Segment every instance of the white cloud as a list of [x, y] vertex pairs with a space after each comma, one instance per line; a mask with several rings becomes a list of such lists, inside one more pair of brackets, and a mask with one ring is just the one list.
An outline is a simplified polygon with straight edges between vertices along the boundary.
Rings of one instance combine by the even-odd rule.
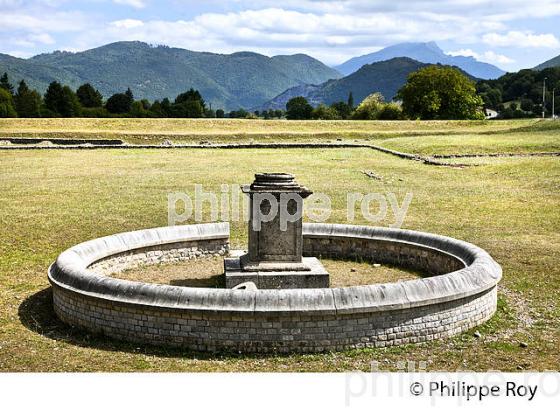
[[[502, 21], [508, 21], [520, 18], [545, 17], [560, 15], [560, 2], [556, 0], [448, 0], [394, 0], [390, 1], [370, 0], [348, 0], [340, 1], [318, 0], [282, 0], [282, 7], [291, 9], [312, 11], [320, 13], [347, 14], [357, 15], [371, 13], [401, 13], [405, 11], [412, 14], [430, 11], [444, 18], [451, 16], [479, 17], [485, 20]], [[237, 0], [236, 3], [246, 7], [257, 8], [277, 7], [278, 0]]]
[[485, 51], [481, 57], [481, 61], [493, 62], [501, 64], [510, 64], [515, 62], [515, 60], [508, 57], [504, 55], [496, 53], [492, 51]]
[[83, 31], [89, 27], [88, 19], [82, 14], [78, 12], [55, 12], [35, 15], [23, 12], [8, 12], [0, 13], [0, 33], [5, 32], [10, 33], [19, 30], [35, 33], [62, 32], [78, 32]]
[[478, 53], [470, 49], [460, 49], [460, 50], [448, 52], [447, 54], [453, 56], [459, 56], [472, 57], [480, 61], [491, 63], [506, 64], [510, 64], [516, 61], [504, 55], [496, 53], [492, 51], [486, 51], [483, 53]]
[[535, 34], [530, 31], [508, 31], [506, 34], [492, 33], [485, 34], [482, 38], [483, 42], [493, 46], [506, 47], [539, 48], [556, 48], [560, 47], [560, 41], [556, 38], [554, 34]]
[[9, 51], [5, 54], [8, 54], [15, 57], [22, 58], [28, 58], [33, 56], [34, 54], [35, 53], [25, 51], [17, 50], [12, 50], [14, 51]]
[[353, 56], [374, 51], [384, 46], [403, 41], [436, 41], [449, 40], [454, 41], [479, 40], [481, 35], [489, 31], [504, 29], [501, 22], [474, 21], [462, 15], [444, 18], [436, 13], [387, 13], [383, 12], [373, 13], [366, 12], [357, 14], [328, 12], [324, 13], [267, 8], [226, 13], [207, 13], [199, 15], [190, 20], [167, 21], [163, 20], [150, 20], [144, 21], [127, 19], [110, 22], [106, 29], [96, 30], [94, 37], [89, 33], [78, 40], [86, 47], [93, 42], [97, 45], [116, 40], [137, 40], [186, 48], [200, 51], [231, 52], [248, 49], [267, 54], [305, 52], [330, 63], [338, 63]]
[[119, 20], [111, 22], [110, 25], [114, 27], [119, 28], [129, 29], [138, 27], [143, 26], [144, 23], [140, 20], [132, 19], [122, 19], [124, 20]]
[[123, 5], [127, 5], [136, 8], [144, 8], [146, 5], [146, 1], [142, 0], [113, 0], [114, 3]]
[[31, 41], [43, 44], [50, 45], [55, 43], [54, 39], [50, 34], [46, 33], [42, 33], [38, 34], [32, 34], [28, 37]]

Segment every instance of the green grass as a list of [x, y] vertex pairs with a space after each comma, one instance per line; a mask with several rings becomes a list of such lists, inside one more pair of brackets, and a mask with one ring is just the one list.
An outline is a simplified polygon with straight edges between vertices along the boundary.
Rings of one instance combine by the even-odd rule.
[[167, 139], [175, 143], [199, 144], [204, 143], [231, 143], [310, 142], [331, 143], [342, 142], [380, 145], [387, 148], [427, 156], [437, 154], [484, 154], [501, 152], [517, 154], [560, 151], [560, 121], [520, 120], [496, 121], [289, 121], [285, 120], [193, 119], [0, 119], [0, 137], [94, 139], [120, 139], [130, 144], [160, 144]]
[[539, 124], [539, 120], [481, 121], [298, 121], [276, 120], [208, 119], [118, 119], [46, 118], [44, 119], [0, 119], [0, 137], [108, 139], [121, 139], [130, 144], [158, 144], [165, 140], [170, 140], [176, 143], [225, 142], [333, 142], [337, 140], [362, 142], [382, 140], [389, 138], [427, 136], [464, 135], [491, 133], [511, 132], [516, 129], [527, 129]]
[[[480, 166], [459, 169], [430, 166], [366, 149], [299, 149], [186, 150], [0, 151], [0, 303], [0, 371], [326, 371], [369, 370], [371, 361], [380, 361], [383, 370], [397, 370], [397, 362], [405, 360], [428, 361], [428, 370], [559, 370], [560, 338], [560, 160], [555, 157], [520, 157], [489, 160]], [[475, 243], [489, 251], [504, 269], [497, 314], [490, 322], [479, 327], [480, 338], [473, 338], [474, 330], [450, 339], [426, 344], [383, 349], [366, 349], [327, 354], [272, 356], [210, 355], [117, 342], [77, 331], [62, 324], [54, 317], [46, 273], [48, 267], [62, 250], [82, 241], [111, 233], [167, 225], [167, 193], [177, 191], [194, 192], [193, 183], [203, 183], [205, 191], [219, 192], [220, 184], [248, 183], [258, 171], [282, 171], [295, 173], [300, 181], [315, 191], [330, 194], [334, 210], [329, 221], [346, 222], [346, 192], [394, 192], [400, 201], [408, 191], [414, 195], [403, 227], [447, 235]], [[476, 144], [489, 151], [502, 149], [496, 138], [508, 140], [511, 146], [528, 144], [532, 138], [539, 139], [541, 131], [532, 131], [525, 138], [518, 133], [480, 136]], [[243, 244], [246, 240], [246, 229], [243, 223], [232, 223], [233, 244]], [[374, 180], [364, 175], [361, 170], [372, 170], [384, 179]], [[533, 320], [532, 325], [519, 326], [520, 318], [528, 316]], [[386, 227], [394, 221], [388, 218], [379, 224]], [[409, 137], [422, 144], [426, 137]], [[518, 348], [520, 341], [530, 344], [527, 348]], [[352, 223], [367, 223], [361, 216]]]
[[477, 134], [413, 137], [406, 137], [386, 139], [378, 144], [386, 148], [428, 156], [436, 154], [444, 155], [461, 154], [474, 154], [507, 153], [518, 154], [540, 152], [560, 152], [560, 120], [557, 130], [531, 133]]

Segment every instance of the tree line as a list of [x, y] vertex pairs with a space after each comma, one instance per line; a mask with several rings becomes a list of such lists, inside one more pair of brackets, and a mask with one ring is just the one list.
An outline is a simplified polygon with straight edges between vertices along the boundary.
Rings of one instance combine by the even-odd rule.
[[[496, 110], [502, 118], [541, 117], [543, 112], [543, 87], [544, 89], [544, 112], [547, 117], [552, 114], [552, 99], [553, 91], [560, 92], [560, 67], [551, 67], [540, 70], [525, 69], [515, 73], [508, 73], [495, 80], [483, 80], [478, 82], [477, 89], [484, 101], [486, 107]], [[555, 104], [555, 116], [560, 112], [559, 104]]]
[[112, 94], [105, 102], [100, 92], [88, 83], [82, 85], [74, 92], [68, 85], [63, 85], [56, 81], [51, 82], [43, 96], [38, 91], [30, 89], [24, 80], [20, 81], [16, 90], [10, 83], [6, 72], [0, 78], [0, 117], [144, 117], [151, 118], [164, 117], [189, 118], [218, 117], [225, 117], [224, 111], [219, 109], [214, 111], [208, 107], [199, 91], [192, 88], [180, 94], [172, 101], [167, 98], [150, 103], [147, 99], [136, 100], [129, 87], [125, 92]]
[[443, 119], [484, 119], [483, 108], [484, 102], [482, 97], [477, 94], [476, 84], [455, 68], [436, 65], [423, 68], [409, 75], [406, 83], [398, 92], [396, 98], [398, 102], [385, 102], [381, 93], [372, 93], [355, 107], [352, 91], [348, 96], [347, 101], [339, 101], [329, 105], [321, 104], [314, 108], [303, 95], [295, 97], [286, 102], [286, 110], [266, 110], [250, 112], [243, 109], [226, 113], [222, 109], [214, 110], [208, 107], [199, 91], [192, 88], [180, 94], [172, 101], [167, 98], [150, 103], [147, 99], [135, 100], [130, 88], [121, 93], [116, 93], [104, 101], [101, 93], [88, 83], [81, 85], [75, 92], [68, 86], [55, 81], [50, 84], [43, 96], [35, 90], [31, 90], [23, 79], [15, 90], [6, 73], [0, 78], [0, 117], [102, 117], [195, 118], [286, 118], [290, 120], [321, 120], [354, 119], [358, 120]]

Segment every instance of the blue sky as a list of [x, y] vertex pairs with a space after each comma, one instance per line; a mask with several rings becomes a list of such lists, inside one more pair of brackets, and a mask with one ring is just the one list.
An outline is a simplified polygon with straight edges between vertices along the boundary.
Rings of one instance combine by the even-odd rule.
[[560, 0], [390, 0], [348, 0], [344, 1], [310, 0], [201, 1], [179, 0], [160, 1], [150, 0], [29, 0], [0, 0], [0, 52], [22, 57], [58, 50], [78, 51], [121, 40], [139, 40], [154, 44], [162, 44], [194, 50], [224, 53], [248, 50], [268, 55], [306, 53], [330, 65], [338, 64], [351, 57], [371, 52], [392, 44], [408, 41], [436, 41], [445, 52], [457, 55], [470, 55], [510, 71], [527, 68], [560, 54]]

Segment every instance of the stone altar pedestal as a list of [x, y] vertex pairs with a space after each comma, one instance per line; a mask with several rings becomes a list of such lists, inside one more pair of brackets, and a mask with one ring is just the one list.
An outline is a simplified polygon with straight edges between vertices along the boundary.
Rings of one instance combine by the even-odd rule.
[[242, 191], [249, 195], [249, 204], [250, 214], [248, 230], [248, 253], [232, 251], [230, 257], [224, 259], [224, 269], [227, 288], [232, 288], [244, 282], [252, 282], [260, 289], [309, 288], [329, 287], [329, 275], [317, 258], [302, 257], [302, 227], [303, 199], [312, 194], [307, 188], [298, 184], [293, 175], [282, 173], [256, 173], [254, 182], [249, 186], [243, 186]]

